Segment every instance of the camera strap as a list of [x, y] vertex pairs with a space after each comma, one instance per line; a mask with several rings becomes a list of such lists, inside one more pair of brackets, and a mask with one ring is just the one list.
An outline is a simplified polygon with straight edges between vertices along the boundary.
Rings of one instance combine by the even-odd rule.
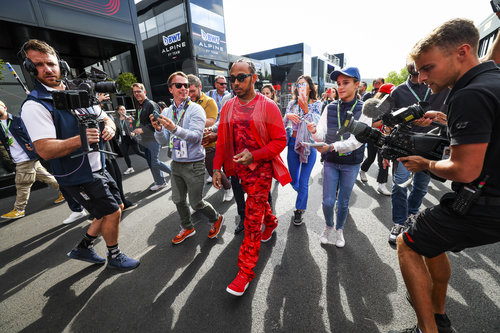
[[419, 103], [423, 101], [425, 102], [429, 94], [430, 90], [428, 87], [425, 95], [423, 99], [423, 100], [421, 100], [419, 96], [416, 93], [411, 87], [408, 81], [408, 80], [404, 83], [406, 83], [406, 85], [410, 91], [412, 93]]
[[[340, 110], [340, 102], [341, 101], [337, 102], [337, 111], [338, 129], [342, 128], [341, 127]], [[354, 109], [357, 104], [358, 100], [356, 99], [355, 103], [354, 103], [349, 112], [351, 112], [352, 113]], [[343, 140], [343, 135], [340, 135], [342, 142]]]

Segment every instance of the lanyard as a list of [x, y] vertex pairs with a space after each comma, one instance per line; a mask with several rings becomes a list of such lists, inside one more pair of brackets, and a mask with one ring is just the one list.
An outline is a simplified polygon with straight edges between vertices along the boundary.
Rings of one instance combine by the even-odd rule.
[[176, 123], [176, 127], [182, 120], [188, 107], [190, 103], [190, 101], [187, 101], [184, 105], [182, 112], [178, 121], [177, 121], [177, 117], [176, 112], [177, 114], [177, 108], [176, 108], [174, 103], [173, 107], [173, 112], [174, 120], [178, 122]]
[[0, 125], [1, 124], [3, 129], [4, 129], [6, 136], [8, 136], [8, 134], [9, 128], [12, 122], [9, 118], [7, 121], [7, 127], [4, 126], [3, 122], [0, 121]]
[[[419, 98], [419, 97], [411, 87], [407, 79], [406, 84], [407, 86], [410, 91], [414, 96], [417, 100], [419, 102], [423, 101]], [[425, 102], [428, 96], [430, 89], [431, 88], [427, 88], [426, 94], [425, 95], [423, 99], [424, 103]]]
[[[337, 111], [338, 125], [338, 129], [342, 128], [341, 127], [340, 112], [340, 102], [341, 101], [337, 102]], [[351, 106], [350, 112], [352, 113], [353, 110], [357, 104], [358, 100], [356, 98], [356, 101], [352, 107]], [[343, 140], [343, 135], [341, 135], [341, 140]]]
[[138, 127], [140, 123], [140, 117], [142, 109], [142, 103], [139, 107], [137, 118], [136, 125], [136, 127]]

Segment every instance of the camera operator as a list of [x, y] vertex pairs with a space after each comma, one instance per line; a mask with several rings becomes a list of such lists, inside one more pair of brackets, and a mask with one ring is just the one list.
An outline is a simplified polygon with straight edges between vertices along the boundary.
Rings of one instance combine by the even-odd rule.
[[[108, 248], [108, 268], [120, 270], [129, 270], [137, 267], [140, 262], [121, 253], [118, 247], [118, 235], [119, 223], [123, 206], [116, 183], [104, 168], [104, 159], [99, 152], [92, 152], [81, 157], [71, 158], [71, 156], [82, 152], [78, 120], [69, 110], [59, 110], [54, 107], [51, 91], [67, 90], [61, 79], [60, 61], [55, 50], [45, 42], [32, 39], [25, 43], [21, 51], [25, 58], [24, 65], [35, 79], [35, 88], [22, 105], [22, 118], [40, 156], [50, 161], [52, 170], [61, 186], [68, 192], [95, 217], [83, 239], [67, 254], [71, 258], [102, 265], [107, 261], [96, 254], [93, 248], [94, 242], [101, 232]], [[115, 134], [115, 124], [104, 112], [100, 112], [95, 119], [104, 121], [105, 126], [101, 134], [97, 128], [86, 128], [88, 144], [98, 143], [102, 139], [108, 142]], [[90, 114], [94, 112], [92, 108], [78, 109], [78, 112], [86, 112]]]
[[[429, 86], [433, 92], [440, 92], [448, 87], [452, 88], [446, 102], [448, 109], [447, 120], [451, 149], [450, 157], [440, 161], [431, 161], [419, 156], [402, 157], [398, 159], [412, 172], [428, 170], [437, 176], [452, 180], [452, 193], [445, 194], [438, 205], [425, 210], [417, 216], [415, 224], [397, 238], [399, 264], [403, 277], [417, 315], [418, 325], [411, 332], [452, 332], [451, 324], [445, 313], [446, 290], [451, 271], [446, 251], [460, 251], [466, 248], [498, 242], [500, 237], [500, 161], [497, 157], [500, 153], [500, 70], [492, 61], [480, 63], [477, 55], [479, 34], [472, 21], [461, 19], [454, 19], [444, 23], [415, 45], [410, 55], [419, 74], [419, 81]], [[433, 114], [425, 115], [432, 118]]]
[[[393, 173], [394, 177], [391, 200], [392, 208], [392, 218], [394, 225], [391, 230], [389, 235], [388, 242], [395, 245], [397, 237], [405, 228], [405, 224], [409, 225], [413, 223], [415, 216], [418, 212], [424, 197], [427, 193], [427, 188], [430, 181], [430, 177], [427, 173], [421, 172], [415, 173], [413, 177], [413, 184], [409, 194], [406, 186], [401, 185], [410, 180], [410, 171], [407, 170], [401, 162], [394, 161]], [[399, 85], [392, 91], [391, 96], [394, 101], [396, 110], [405, 107], [421, 102], [428, 102], [431, 110], [445, 110], [444, 101], [449, 92], [449, 89], [445, 89], [439, 93], [431, 94], [431, 89], [424, 84], [418, 82], [418, 74], [415, 69], [413, 62], [409, 60], [406, 66], [410, 75], [405, 82]], [[411, 131], [417, 133], [426, 133], [435, 128], [437, 126], [431, 124], [431, 119], [424, 117], [414, 121]], [[440, 121], [446, 121], [446, 114], [436, 112]]]

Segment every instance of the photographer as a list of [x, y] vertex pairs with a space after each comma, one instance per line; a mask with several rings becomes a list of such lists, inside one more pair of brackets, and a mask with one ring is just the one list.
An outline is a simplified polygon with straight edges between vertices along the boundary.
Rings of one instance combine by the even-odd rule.
[[[427, 192], [427, 188], [430, 181], [430, 176], [426, 173], [418, 172], [413, 175], [413, 183], [409, 195], [407, 187], [403, 185], [410, 179], [410, 173], [401, 162], [394, 161], [392, 194], [391, 198], [392, 210], [392, 219], [394, 224], [390, 232], [388, 239], [389, 243], [395, 245], [397, 237], [407, 225], [412, 224], [416, 215]], [[398, 109], [422, 102], [428, 102], [431, 110], [440, 110], [445, 111], [444, 101], [449, 92], [447, 88], [440, 92], [432, 94], [431, 89], [424, 84], [418, 82], [418, 74], [412, 61], [408, 59], [406, 67], [410, 75], [406, 81], [399, 85], [392, 91], [391, 96], [394, 101], [396, 110]], [[417, 133], [427, 133], [437, 126], [431, 125], [431, 121], [427, 116], [414, 121], [410, 132]], [[440, 118], [446, 119], [445, 113], [439, 113]]]
[[[101, 232], [108, 248], [108, 268], [120, 270], [129, 270], [137, 267], [139, 262], [121, 253], [118, 247], [118, 227], [123, 207], [116, 184], [104, 167], [104, 161], [100, 152], [92, 152], [77, 158], [70, 157], [82, 152], [78, 119], [68, 110], [55, 109], [51, 91], [62, 91], [66, 89], [61, 79], [60, 63], [55, 50], [45, 42], [31, 39], [23, 45], [21, 52], [24, 56], [24, 66], [35, 79], [35, 87], [22, 105], [21, 115], [29, 134], [39, 155], [43, 158], [50, 161], [52, 170], [56, 176], [59, 184], [95, 217], [84, 238], [67, 254], [71, 258], [102, 265], [107, 261], [96, 254], [92, 247], [95, 240]], [[95, 115], [92, 108], [75, 110], [81, 114], [86, 114], [104, 122], [105, 126], [101, 134], [97, 128], [87, 128], [86, 133], [89, 145], [97, 143], [102, 139], [108, 141], [115, 135], [115, 124], [102, 111]]]
[[[446, 102], [448, 109], [447, 120], [451, 149], [450, 157], [440, 161], [432, 161], [419, 156], [402, 157], [398, 159], [412, 172], [428, 170], [437, 176], [452, 180], [454, 192], [445, 194], [438, 205], [425, 210], [417, 216], [415, 224], [397, 238], [399, 264], [417, 316], [418, 324], [410, 332], [452, 332], [451, 324], [445, 313], [446, 290], [451, 271], [446, 251], [460, 251], [466, 248], [498, 242], [500, 238], [500, 163], [498, 156], [500, 152], [500, 69], [492, 62], [480, 63], [477, 55], [479, 34], [472, 21], [461, 19], [454, 19], [444, 23], [415, 45], [411, 53], [420, 81], [428, 85], [433, 92], [440, 92], [448, 87], [452, 88]], [[429, 113], [425, 117], [432, 118], [437, 114]]]

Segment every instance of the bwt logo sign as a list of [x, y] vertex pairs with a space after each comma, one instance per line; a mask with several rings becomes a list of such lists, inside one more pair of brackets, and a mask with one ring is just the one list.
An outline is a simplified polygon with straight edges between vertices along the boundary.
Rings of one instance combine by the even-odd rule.
[[180, 31], [175, 33], [168, 36], [162, 36], [164, 45], [167, 46], [174, 43], [181, 41], [181, 35]]
[[220, 43], [220, 38], [219, 36], [208, 33], [207, 33], [201, 29], [202, 40], [206, 41], [218, 44]]

